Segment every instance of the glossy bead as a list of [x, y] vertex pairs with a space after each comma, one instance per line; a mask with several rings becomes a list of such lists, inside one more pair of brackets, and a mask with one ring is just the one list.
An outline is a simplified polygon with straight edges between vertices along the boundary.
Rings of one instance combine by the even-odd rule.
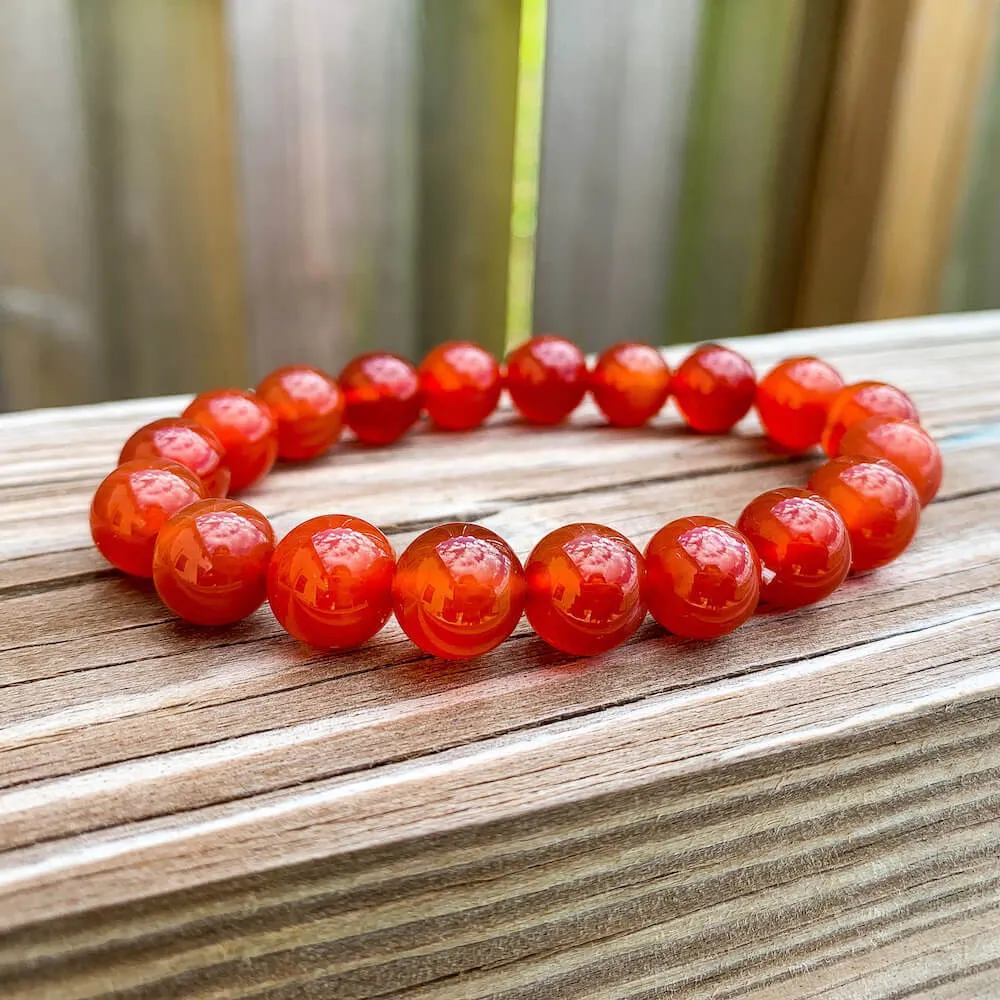
[[754, 402], [756, 387], [754, 371], [749, 361], [739, 353], [721, 345], [707, 344], [696, 349], [685, 359], [673, 375], [672, 388], [676, 404], [683, 418], [691, 428], [702, 433], [719, 434], [727, 432], [748, 412]]
[[755, 403], [763, 428], [770, 439], [783, 448], [796, 452], [804, 451], [819, 443], [825, 426], [831, 402], [844, 385], [843, 379], [832, 366], [815, 357], [796, 357], [783, 361], [773, 368], [758, 384]]
[[850, 569], [851, 549], [847, 529], [842, 518], [828, 501], [808, 489], [782, 488], [763, 493], [750, 502], [740, 515], [737, 527], [754, 547], [762, 564], [761, 601], [780, 607], [795, 608], [815, 603], [826, 598], [842, 583]]
[[230, 489], [234, 492], [241, 491], [261, 479], [271, 470], [277, 457], [277, 425], [269, 407], [253, 393], [235, 389], [222, 389], [204, 393], [196, 397], [184, 411], [183, 416], [196, 421], [214, 433], [225, 449], [226, 461], [231, 471]]
[[119, 455], [119, 464], [141, 458], [162, 458], [177, 462], [192, 471], [201, 480], [206, 496], [224, 497], [228, 493], [231, 476], [230, 470], [225, 461], [225, 448], [212, 432], [195, 421], [182, 418], [165, 418], [145, 425], [135, 432], [125, 443]]
[[393, 585], [393, 607], [396, 618], [405, 633], [423, 650], [433, 655], [452, 659], [475, 657], [493, 649], [511, 634], [523, 612], [525, 593], [524, 571], [516, 555], [505, 541], [489, 529], [474, 524], [455, 523], [436, 526], [417, 537], [399, 558]]
[[156, 541], [153, 564], [153, 580], [161, 600], [178, 617], [197, 625], [216, 626], [234, 623], [252, 614], [264, 601], [266, 594], [266, 573], [274, 548], [274, 534], [268, 519], [253, 507], [236, 500], [208, 499], [191, 505], [172, 516], [162, 529]]
[[916, 407], [906, 393], [894, 386], [876, 381], [865, 381], [846, 386], [838, 392], [830, 405], [827, 421], [822, 437], [823, 450], [831, 457], [837, 455], [841, 438], [848, 428], [873, 416], [891, 416], [915, 420], [919, 419]]
[[588, 385], [588, 375], [585, 357], [577, 346], [564, 338], [550, 335], [532, 337], [508, 355], [506, 366], [506, 385], [513, 403], [528, 422], [540, 425], [553, 425], [565, 419], [580, 404]]
[[929, 504], [937, 494], [942, 481], [943, 465], [940, 450], [931, 436], [917, 422], [900, 418], [875, 416], [852, 425], [845, 431], [838, 445], [838, 455], [890, 460], [908, 477], [916, 489], [922, 506]]
[[590, 375], [590, 386], [593, 397], [610, 424], [621, 427], [638, 427], [659, 413], [670, 393], [671, 372], [661, 353], [650, 345], [628, 342], [616, 344], [608, 348], [599, 356]]
[[479, 345], [468, 342], [450, 342], [437, 346], [426, 356], [419, 369], [420, 390], [427, 415], [437, 427], [449, 430], [466, 430], [479, 426], [496, 408], [502, 388], [500, 368], [493, 356]]
[[305, 366], [287, 366], [276, 370], [264, 378], [257, 388], [256, 393], [270, 407], [277, 424], [278, 456], [285, 461], [301, 461], [311, 459], [324, 453], [339, 439], [344, 414], [344, 399], [336, 380], [320, 370]]
[[396, 441], [414, 425], [419, 418], [422, 406], [417, 370], [406, 359], [391, 353], [373, 352], [356, 357], [342, 371], [338, 380], [345, 399], [345, 422], [362, 442], [373, 445], [385, 445]]
[[687, 638], [708, 639], [719, 637], [738, 628], [754, 613], [759, 599], [761, 568], [755, 550], [740, 532], [725, 522], [712, 517], [694, 516], [672, 521], [660, 529], [651, 539], [644, 554], [646, 567], [644, 594], [650, 613], [668, 631]]
[[630, 541], [618, 532], [599, 524], [577, 523], [559, 528], [544, 537], [534, 548], [525, 567], [528, 588], [525, 609], [530, 623], [540, 637], [559, 650], [578, 656], [598, 654], [618, 646], [634, 634], [645, 616], [646, 608], [642, 595], [644, 564], [642, 555]]
[[176, 462], [159, 458], [144, 458], [127, 461], [117, 467], [104, 479], [95, 492], [90, 511], [91, 534], [98, 549], [107, 560], [124, 572], [144, 578], [152, 575], [153, 552], [157, 534], [170, 516], [205, 496], [202, 482], [192, 471]]
[[267, 577], [268, 600], [275, 616], [284, 629], [297, 639], [320, 648], [349, 649], [363, 644], [384, 626], [391, 612], [391, 591], [395, 559], [393, 548], [383, 533], [373, 525], [359, 518], [339, 514], [315, 517], [299, 525], [281, 540], [274, 553]]
[[836, 509], [844, 520], [850, 537], [852, 556], [851, 569], [855, 572], [864, 572], [887, 564], [899, 556], [913, 540], [919, 524], [920, 512], [919, 498], [912, 483], [896, 466], [885, 460], [868, 460], [845, 456], [830, 460], [813, 473], [809, 481], [810, 488], [825, 497]]

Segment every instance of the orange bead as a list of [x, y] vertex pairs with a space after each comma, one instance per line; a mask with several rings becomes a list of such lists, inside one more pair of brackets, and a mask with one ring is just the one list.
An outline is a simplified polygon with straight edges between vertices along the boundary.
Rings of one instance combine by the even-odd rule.
[[534, 548], [525, 567], [528, 588], [525, 609], [530, 623], [540, 637], [559, 650], [578, 656], [598, 654], [618, 646], [634, 634], [645, 616], [646, 608], [642, 595], [644, 564], [642, 555], [630, 541], [618, 532], [599, 524], [577, 523], [559, 528], [544, 537]]
[[890, 460], [908, 477], [916, 489], [922, 506], [929, 504], [939, 491], [943, 474], [943, 465], [940, 450], [931, 436], [917, 422], [900, 418], [875, 416], [852, 425], [845, 431], [838, 445], [838, 455]]
[[712, 517], [694, 516], [675, 520], [662, 527], [651, 539], [645, 551], [646, 572], [644, 594], [650, 613], [665, 628], [676, 635], [696, 639], [716, 638], [736, 629], [754, 613], [759, 599], [761, 568], [756, 552], [745, 537], [731, 525]]
[[815, 603], [826, 598], [842, 583], [849, 571], [851, 562], [851, 547], [847, 529], [841, 516], [827, 500], [811, 491], [797, 488], [782, 488], [763, 493], [750, 502], [740, 515], [737, 526], [755, 549], [762, 564], [761, 600], [778, 607], [795, 608]]
[[145, 458], [123, 462], [102, 481], [94, 495], [90, 511], [91, 534], [98, 549], [107, 560], [124, 572], [144, 578], [152, 575], [153, 553], [157, 534], [170, 516], [205, 496], [202, 482], [192, 471], [176, 462], [159, 458]]
[[670, 393], [671, 373], [668, 365], [659, 351], [646, 344], [627, 342], [611, 346], [600, 355], [590, 375], [590, 386], [593, 397], [610, 424], [621, 427], [639, 427], [660, 412]]
[[184, 411], [183, 416], [197, 422], [215, 434], [225, 450], [226, 462], [231, 471], [230, 489], [234, 492], [241, 491], [261, 479], [271, 470], [277, 457], [277, 427], [274, 417], [266, 403], [253, 393], [235, 389], [221, 389], [199, 394]]
[[418, 371], [423, 402], [429, 417], [439, 428], [450, 430], [467, 430], [478, 426], [495, 410], [501, 393], [502, 383], [499, 365], [491, 354], [479, 345], [468, 342], [449, 342], [438, 346], [426, 356]]
[[345, 399], [345, 422], [362, 442], [373, 445], [385, 445], [396, 441], [412, 427], [419, 418], [422, 406], [417, 370], [406, 359], [391, 353], [373, 352], [356, 357], [342, 371], [338, 380]]
[[873, 416], [892, 416], [907, 419], [918, 420], [917, 410], [909, 396], [897, 387], [882, 382], [866, 381], [845, 386], [834, 398], [830, 406], [826, 426], [821, 437], [823, 449], [830, 458], [837, 455], [841, 438], [848, 428]]
[[192, 471], [201, 480], [206, 496], [224, 497], [228, 492], [231, 476], [230, 470], [225, 461], [225, 448], [212, 432], [195, 421], [181, 418], [166, 418], [144, 425], [127, 440], [119, 454], [119, 464], [136, 459], [158, 457], [177, 462]]
[[850, 536], [852, 556], [851, 569], [855, 572], [868, 571], [887, 564], [899, 556], [913, 540], [919, 524], [920, 512], [919, 498], [913, 485], [903, 473], [888, 461], [841, 457], [830, 460], [813, 473], [808, 485], [828, 500], [843, 518]]
[[769, 438], [783, 448], [797, 452], [804, 451], [819, 443], [833, 399], [844, 385], [843, 379], [832, 366], [815, 357], [795, 357], [781, 362], [762, 379], [757, 388], [755, 403], [762, 425]]
[[268, 572], [267, 585], [268, 600], [275, 616], [284, 629], [297, 639], [320, 648], [350, 649], [359, 646], [376, 634], [385, 624], [391, 612], [391, 591], [395, 560], [393, 548], [381, 530], [362, 519], [345, 515], [326, 515], [313, 518], [294, 528], [277, 546]]
[[270, 407], [277, 424], [278, 456], [285, 461], [303, 461], [319, 456], [329, 449], [340, 437], [344, 408], [344, 399], [336, 380], [320, 370], [305, 366], [287, 366], [276, 370], [263, 379], [256, 390], [258, 396]]
[[748, 412], [754, 402], [756, 387], [754, 371], [749, 361], [739, 353], [721, 345], [707, 344], [697, 348], [685, 359], [673, 375], [672, 388], [676, 404], [683, 418], [691, 428], [702, 433], [719, 434], [727, 432]]
[[156, 542], [153, 564], [153, 580], [161, 600], [177, 616], [194, 624], [216, 626], [238, 622], [251, 614], [264, 602], [266, 573], [274, 548], [274, 533], [266, 517], [254, 508], [237, 500], [208, 499], [191, 505], [170, 518], [160, 532]]
[[552, 425], [564, 420], [580, 403], [587, 389], [588, 375], [585, 357], [577, 346], [564, 338], [550, 335], [533, 337], [509, 354], [506, 364], [506, 385], [514, 405], [528, 422], [540, 425]]
[[492, 650], [511, 634], [522, 614], [525, 594], [524, 572], [516, 555], [505, 541], [489, 529], [474, 524], [455, 523], [436, 526], [417, 537], [399, 558], [393, 585], [393, 605], [396, 618], [405, 633], [423, 650], [433, 655], [453, 659], [474, 657]]

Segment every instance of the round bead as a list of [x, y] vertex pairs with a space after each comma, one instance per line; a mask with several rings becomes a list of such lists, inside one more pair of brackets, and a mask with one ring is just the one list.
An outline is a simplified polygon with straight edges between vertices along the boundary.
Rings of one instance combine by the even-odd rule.
[[754, 547], [762, 564], [761, 601], [780, 607], [795, 608], [815, 603], [826, 598], [842, 583], [850, 568], [851, 550], [847, 529], [842, 518], [828, 501], [806, 489], [782, 488], [763, 493], [750, 502], [740, 515], [737, 527]]
[[417, 370], [406, 359], [391, 353], [373, 352], [356, 357], [344, 368], [339, 377], [339, 383], [345, 398], [345, 422], [362, 442], [373, 445], [387, 445], [397, 440], [417, 422], [422, 407]]
[[585, 357], [577, 346], [564, 338], [550, 335], [532, 337], [508, 355], [506, 366], [506, 384], [513, 403], [528, 422], [541, 425], [553, 425], [565, 419], [580, 403], [587, 389], [588, 375]]
[[153, 552], [157, 534], [170, 516], [205, 496], [201, 481], [192, 471], [176, 462], [158, 458], [146, 458], [127, 461], [117, 467], [104, 479], [95, 492], [90, 511], [91, 534], [98, 549], [107, 560], [123, 572], [147, 578], [152, 575]]
[[671, 372], [661, 353], [652, 346], [639, 343], [627, 342], [610, 346], [599, 357], [590, 376], [590, 386], [593, 397], [610, 424], [621, 427], [639, 427], [660, 412], [670, 393]]
[[467, 430], [478, 426], [495, 410], [501, 393], [502, 383], [499, 365], [492, 355], [479, 345], [468, 342], [449, 342], [438, 346], [426, 356], [419, 370], [420, 391], [427, 414], [436, 426], [449, 430]]
[[677, 406], [684, 419], [691, 428], [702, 433], [719, 434], [727, 432], [748, 412], [754, 402], [756, 387], [754, 371], [749, 361], [737, 352], [719, 345], [709, 344], [695, 349], [673, 374], [672, 389]]
[[454, 659], [478, 656], [494, 648], [510, 635], [522, 615], [525, 596], [524, 571], [516, 555], [505, 541], [489, 529], [474, 524], [454, 523], [435, 527], [418, 536], [399, 558], [393, 585], [393, 605], [396, 618], [405, 633], [423, 650], [433, 655]]
[[164, 458], [178, 463], [189, 469], [201, 480], [206, 496], [224, 497], [228, 493], [231, 476], [230, 470], [225, 461], [225, 448], [212, 432], [195, 421], [182, 418], [166, 418], [144, 425], [126, 441], [119, 455], [119, 464], [136, 459], [149, 458]]
[[256, 393], [270, 407], [277, 424], [278, 456], [285, 461], [303, 461], [319, 456], [335, 444], [340, 436], [344, 410], [344, 399], [337, 382], [323, 371], [306, 366], [287, 366], [272, 372], [257, 387]]
[[933, 439], [917, 422], [900, 418], [875, 416], [852, 425], [843, 434], [838, 447], [839, 455], [889, 460], [908, 477], [916, 489], [922, 506], [929, 504], [940, 488], [943, 472], [941, 452]]
[[783, 361], [771, 370], [760, 382], [757, 388], [755, 403], [763, 428], [770, 439], [783, 448], [796, 452], [805, 451], [820, 442], [831, 403], [844, 384], [843, 379], [832, 366], [815, 357], [796, 357]]
[[349, 649], [363, 644], [384, 626], [391, 612], [391, 593], [395, 556], [392, 546], [380, 530], [362, 519], [345, 515], [326, 515], [311, 519], [294, 528], [277, 546], [267, 576], [268, 599], [275, 616], [284, 629], [297, 639], [320, 648]]
[[226, 462], [231, 471], [230, 489], [235, 492], [245, 489], [262, 478], [271, 470], [277, 457], [277, 425], [269, 407], [253, 393], [235, 389], [222, 389], [199, 394], [184, 411], [183, 416], [197, 422], [215, 434], [225, 450]]
[[719, 637], [738, 628], [753, 614], [759, 600], [761, 569], [756, 553], [746, 538], [730, 524], [712, 517], [694, 516], [675, 520], [662, 527], [651, 539], [645, 551], [646, 572], [644, 594], [650, 613], [668, 631], [687, 638], [708, 639]]
[[267, 568], [274, 549], [274, 534], [268, 519], [253, 507], [236, 500], [209, 499], [193, 504], [174, 515], [163, 527], [156, 541], [153, 565], [154, 584], [163, 603], [177, 616], [194, 624], [216, 626], [234, 623], [252, 614], [265, 601]]
[[525, 609], [529, 622], [541, 638], [559, 650], [579, 656], [602, 653], [621, 644], [634, 634], [645, 616], [646, 608], [642, 595], [644, 562], [641, 554], [631, 542], [617, 531], [599, 524], [577, 523], [559, 528], [544, 537], [534, 548], [525, 567], [528, 588]]
[[830, 405], [827, 421], [822, 437], [823, 450], [831, 457], [837, 455], [841, 438], [848, 428], [873, 416], [891, 416], [915, 420], [919, 419], [915, 404], [906, 393], [894, 386], [876, 381], [865, 381], [846, 386], [838, 392]]
[[844, 456], [830, 460], [813, 473], [809, 481], [810, 487], [830, 501], [844, 520], [850, 537], [852, 557], [851, 568], [854, 572], [868, 571], [887, 564], [899, 556], [913, 540], [919, 524], [920, 510], [919, 498], [913, 485], [901, 471], [885, 459], [873, 461]]

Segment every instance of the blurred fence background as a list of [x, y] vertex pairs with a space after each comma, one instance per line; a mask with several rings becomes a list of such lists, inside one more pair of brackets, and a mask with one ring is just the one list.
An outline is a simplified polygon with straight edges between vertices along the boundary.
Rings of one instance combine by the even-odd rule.
[[352, 353], [378, 345], [418, 358], [429, 345], [451, 338], [476, 339], [499, 352], [532, 330], [560, 331], [592, 349], [625, 337], [665, 343], [847, 321], [1000, 305], [1000, 60], [996, 53], [998, 0], [2, 0], [0, 12], [0, 408], [20, 408], [247, 383], [277, 364], [303, 360], [336, 372]]

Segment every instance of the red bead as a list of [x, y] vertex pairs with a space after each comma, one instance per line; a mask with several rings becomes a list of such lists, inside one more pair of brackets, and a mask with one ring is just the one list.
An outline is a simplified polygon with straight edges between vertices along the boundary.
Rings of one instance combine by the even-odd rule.
[[550, 335], [535, 336], [509, 354], [506, 364], [506, 385], [514, 404], [528, 422], [541, 425], [555, 424], [566, 418], [582, 400], [588, 386], [588, 375], [585, 357], [577, 346], [564, 338]]
[[913, 540], [919, 524], [920, 510], [919, 498], [913, 485], [903, 473], [888, 461], [841, 457], [830, 460], [813, 473], [808, 485], [828, 500], [843, 518], [850, 536], [852, 556], [851, 569], [855, 572], [864, 572], [887, 564], [899, 556]]
[[144, 578], [152, 575], [153, 552], [157, 535], [169, 516], [206, 496], [201, 481], [192, 471], [176, 462], [158, 458], [145, 458], [125, 462], [112, 471], [99, 486], [94, 495], [90, 511], [91, 534], [98, 549], [107, 560], [124, 572]]
[[940, 488], [943, 472], [941, 452], [933, 439], [917, 422], [900, 418], [875, 416], [852, 425], [845, 431], [838, 445], [838, 455], [863, 457], [871, 459], [888, 459], [910, 479], [916, 489], [922, 506], [929, 504]]
[[423, 650], [433, 655], [453, 659], [474, 657], [492, 650], [511, 634], [522, 614], [525, 595], [524, 571], [516, 555], [505, 541], [489, 529], [474, 524], [454, 523], [434, 527], [416, 538], [399, 558], [393, 588], [393, 605], [396, 618], [405, 633]]
[[662, 527], [651, 539], [645, 551], [646, 572], [644, 594], [650, 612], [663, 627], [676, 635], [696, 639], [716, 638], [736, 629], [754, 613], [759, 599], [761, 568], [756, 552], [742, 534], [726, 522], [711, 517], [695, 516], [675, 520]]
[[815, 603], [827, 597], [842, 583], [850, 568], [851, 550], [847, 529], [842, 518], [828, 501], [807, 489], [783, 488], [763, 493], [750, 502], [740, 515], [737, 526], [755, 549], [762, 564], [761, 600], [778, 607], [795, 608]]
[[420, 391], [428, 416], [438, 427], [449, 430], [467, 430], [478, 426], [495, 410], [500, 396], [502, 385], [499, 365], [491, 354], [479, 345], [468, 342], [449, 342], [438, 346], [426, 356], [419, 370]]
[[277, 457], [277, 425], [269, 407], [253, 393], [235, 389], [222, 389], [199, 394], [184, 411], [183, 416], [196, 421], [214, 433], [225, 449], [226, 461], [232, 473], [230, 487], [233, 492], [241, 491], [261, 479], [271, 470]]
[[271, 409], [277, 424], [278, 456], [285, 461], [303, 461], [319, 456], [330, 448], [340, 437], [344, 408], [344, 399], [336, 380], [320, 370], [305, 366], [287, 366], [276, 370], [264, 378], [257, 388], [256, 393]]
[[661, 353], [653, 347], [645, 344], [627, 342], [611, 346], [600, 355], [590, 375], [590, 388], [596, 403], [612, 425], [622, 427], [638, 427], [659, 413], [670, 393], [671, 372]]
[[194, 624], [215, 626], [238, 622], [251, 614], [265, 601], [267, 568], [274, 549], [274, 534], [268, 519], [253, 507], [236, 500], [208, 499], [191, 505], [176, 514], [164, 525], [156, 541], [153, 565], [154, 584], [163, 603], [177, 616]]
[[525, 567], [528, 588], [525, 609], [530, 623], [540, 637], [559, 650], [578, 656], [598, 654], [620, 645], [635, 633], [647, 612], [642, 593], [644, 570], [643, 557], [629, 540], [613, 529], [598, 524], [578, 523], [559, 528], [544, 537], [534, 548]]
[[795, 357], [781, 362], [762, 379], [757, 388], [755, 403], [762, 425], [769, 438], [783, 448], [797, 452], [804, 451], [819, 443], [833, 399], [844, 385], [843, 379], [832, 366], [815, 357]]
[[188, 468], [201, 480], [206, 496], [224, 497], [228, 492], [232, 473], [225, 461], [225, 450], [219, 440], [211, 431], [194, 421], [181, 418], [166, 418], [144, 425], [126, 441], [119, 455], [119, 464], [135, 459], [158, 457], [171, 460]]
[[845, 386], [834, 398], [829, 409], [827, 423], [822, 436], [822, 447], [828, 456], [833, 457], [838, 453], [840, 440], [848, 428], [873, 416], [891, 416], [915, 420], [919, 419], [916, 407], [906, 393], [894, 386], [877, 381], [866, 381]]
[[395, 560], [393, 548], [383, 533], [365, 520], [345, 515], [326, 515], [310, 519], [295, 528], [277, 545], [268, 573], [267, 584], [268, 600], [277, 620], [294, 637], [315, 647], [345, 649], [357, 647], [372, 637], [384, 626], [391, 612], [391, 591]]
[[685, 359], [673, 375], [672, 388], [678, 409], [690, 427], [702, 433], [719, 434], [727, 432], [748, 412], [754, 402], [756, 387], [754, 371], [749, 361], [737, 352], [719, 345], [709, 344], [697, 348]]
[[339, 383], [345, 398], [345, 422], [362, 442], [373, 445], [387, 445], [397, 440], [417, 422], [422, 407], [417, 370], [406, 359], [390, 353], [373, 352], [356, 357], [344, 368], [339, 377]]

